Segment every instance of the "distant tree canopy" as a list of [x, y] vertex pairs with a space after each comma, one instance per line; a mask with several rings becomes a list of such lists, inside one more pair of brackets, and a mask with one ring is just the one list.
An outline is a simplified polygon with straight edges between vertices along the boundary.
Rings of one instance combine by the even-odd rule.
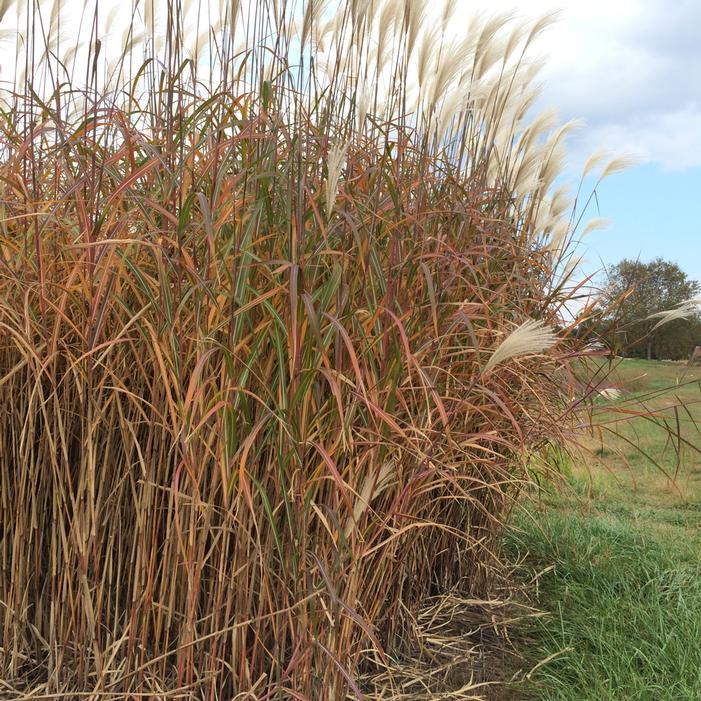
[[625, 259], [608, 270], [608, 283], [604, 295], [604, 303], [613, 308], [611, 329], [605, 339], [617, 353], [630, 357], [679, 360], [688, 358], [696, 345], [701, 345], [701, 318], [697, 315], [689, 319], [680, 319], [666, 323], [653, 331], [657, 319], [648, 319], [653, 313], [671, 309], [692, 298], [700, 292], [701, 286], [697, 281], [689, 279], [686, 273], [676, 264], [658, 257], [649, 263]]

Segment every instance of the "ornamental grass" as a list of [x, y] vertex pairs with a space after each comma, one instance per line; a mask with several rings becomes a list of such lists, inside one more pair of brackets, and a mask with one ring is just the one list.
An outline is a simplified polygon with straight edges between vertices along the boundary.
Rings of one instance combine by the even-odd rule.
[[[436, 598], [444, 622], [453, 602], [485, 597], [500, 563], [497, 539], [515, 499], [531, 478], [529, 456], [562, 440], [581, 395], [572, 366], [591, 351], [562, 319], [577, 290], [570, 285], [580, 215], [562, 188], [555, 188], [569, 129], [549, 113], [533, 116], [539, 62], [530, 60], [530, 47], [552, 18], [524, 24], [503, 16], [462, 19], [421, 0], [162, 2], [58, 2], [2, 4], [3, 73], [0, 145], [0, 674], [3, 698], [328, 700], [432, 697], [397, 680], [421, 640], [417, 627]], [[475, 698], [481, 691], [467, 678], [450, 698]]]

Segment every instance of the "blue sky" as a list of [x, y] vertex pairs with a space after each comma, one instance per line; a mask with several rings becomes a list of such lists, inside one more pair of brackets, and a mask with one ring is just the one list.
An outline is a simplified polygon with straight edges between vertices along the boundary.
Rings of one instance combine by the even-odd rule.
[[701, 282], [701, 228], [699, 212], [701, 201], [701, 167], [670, 171], [665, 169], [658, 163], [650, 162], [612, 177], [600, 184], [596, 191], [601, 216], [611, 220], [609, 228], [589, 234], [584, 242], [586, 250], [583, 270], [590, 272], [600, 269], [602, 263], [611, 264], [623, 258], [639, 258], [645, 262], [659, 256], [677, 263], [691, 278]]

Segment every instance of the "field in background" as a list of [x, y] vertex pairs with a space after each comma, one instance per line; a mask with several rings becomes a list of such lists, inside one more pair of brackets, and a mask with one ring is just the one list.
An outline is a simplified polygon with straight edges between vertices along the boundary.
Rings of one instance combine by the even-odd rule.
[[583, 446], [589, 452], [579, 469], [591, 471], [594, 489], [603, 482], [612, 483], [626, 492], [638, 492], [645, 498], [665, 500], [669, 498], [692, 499], [699, 493], [701, 476], [701, 457], [698, 452], [701, 423], [701, 367], [689, 367], [681, 363], [635, 360], [624, 360], [609, 371], [606, 365], [601, 364], [602, 384], [621, 390], [621, 398], [613, 402], [601, 399], [595, 423], [600, 427], [592, 438], [583, 440]]
[[[620, 388], [624, 394], [613, 405], [631, 412], [642, 406], [659, 411], [655, 421], [641, 417], [623, 422], [618, 414], [605, 410], [600, 420], [612, 420], [608, 429], [586, 443], [592, 453], [572, 463], [566, 487], [557, 493], [551, 490], [538, 496], [516, 519], [516, 528], [508, 535], [507, 546], [521, 579], [537, 581], [537, 594], [533, 603], [550, 614], [525, 624], [526, 669], [536, 667], [526, 686], [529, 696], [540, 700], [587, 701], [701, 698], [701, 521], [701, 464], [694, 448], [701, 445], [701, 368], [687, 369], [681, 364], [630, 360], [620, 364], [606, 383]], [[676, 438], [668, 433], [664, 424], [674, 427]]]

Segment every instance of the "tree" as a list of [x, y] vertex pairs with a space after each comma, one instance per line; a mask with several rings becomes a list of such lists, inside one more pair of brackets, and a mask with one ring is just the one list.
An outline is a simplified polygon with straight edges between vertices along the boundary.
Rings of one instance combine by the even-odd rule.
[[658, 257], [649, 263], [625, 259], [608, 270], [608, 282], [603, 297], [603, 303], [611, 309], [612, 330], [606, 340], [618, 353], [631, 357], [641, 357], [649, 359], [687, 359], [695, 346], [701, 344], [701, 319], [697, 317], [672, 321], [655, 329], [657, 319], [648, 317], [658, 312], [671, 309], [694, 297], [701, 289], [697, 281], [689, 279], [686, 273], [676, 264]]

